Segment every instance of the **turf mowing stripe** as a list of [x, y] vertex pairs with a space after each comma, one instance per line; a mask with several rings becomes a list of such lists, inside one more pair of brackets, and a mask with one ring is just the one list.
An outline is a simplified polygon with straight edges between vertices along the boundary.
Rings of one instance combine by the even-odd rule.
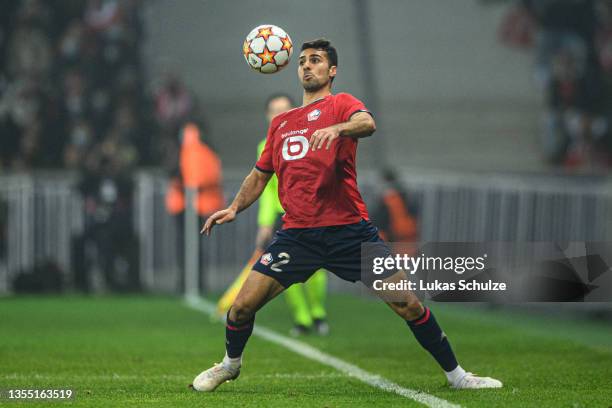
[[[371, 373], [345, 361], [323, 352], [305, 343], [292, 339], [260, 325], [256, 324], [254, 328], [253, 334], [268, 341], [284, 347], [302, 356], [333, 368], [349, 376], [357, 379], [371, 386], [406, 397], [432, 408], [458, 408], [461, 406], [423, 392], [403, 387], [379, 375]], [[196, 297], [186, 297], [186, 302], [188, 306], [194, 309], [205, 313], [213, 317], [217, 317], [215, 305], [203, 299]]]
[[[340, 373], [322, 373], [316, 374], [282, 373], [258, 375], [258, 378], [285, 379], [296, 379], [300, 380], [321, 379], [327, 379], [345, 377]], [[71, 380], [75, 377], [71, 375], [60, 376], [62, 375], [21, 374], [17, 373], [0, 375], [0, 380], [59, 380]], [[79, 375], [79, 379], [85, 379], [89, 381], [110, 381], [114, 380], [129, 381], [143, 381], [143, 375], [108, 374], [106, 375], [101, 375]], [[184, 380], [185, 374], [162, 374], [160, 375], [147, 375], [147, 379], [152, 380]]]

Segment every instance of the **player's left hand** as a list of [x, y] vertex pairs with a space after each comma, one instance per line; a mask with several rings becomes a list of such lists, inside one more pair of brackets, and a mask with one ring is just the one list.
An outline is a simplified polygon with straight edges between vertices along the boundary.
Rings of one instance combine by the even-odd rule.
[[333, 126], [317, 130], [312, 134], [309, 143], [312, 151], [322, 148], [326, 142], [326, 151], [330, 148], [332, 142], [340, 136], [340, 132], [337, 127]]
[[236, 217], [236, 210], [230, 207], [226, 209], [218, 211], [211, 215], [206, 221], [200, 232], [202, 234], [210, 235], [212, 228], [216, 225], [232, 222]]

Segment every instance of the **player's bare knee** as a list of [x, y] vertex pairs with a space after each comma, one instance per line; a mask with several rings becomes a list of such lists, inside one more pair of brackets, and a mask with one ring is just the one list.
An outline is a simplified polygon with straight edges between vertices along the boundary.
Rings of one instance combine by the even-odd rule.
[[232, 306], [229, 312], [229, 319], [235, 323], [240, 324], [245, 323], [252, 319], [255, 313], [255, 309], [249, 305], [237, 299]]
[[407, 303], [407, 316], [406, 320], [412, 320], [417, 319], [421, 316], [422, 316], [425, 311], [425, 309], [422, 303], [417, 299], [418, 300], [413, 300]]
[[424, 308], [421, 302], [417, 299], [413, 299], [403, 302], [396, 302], [390, 303], [394, 311], [405, 320], [413, 320], [418, 318], [424, 313]]

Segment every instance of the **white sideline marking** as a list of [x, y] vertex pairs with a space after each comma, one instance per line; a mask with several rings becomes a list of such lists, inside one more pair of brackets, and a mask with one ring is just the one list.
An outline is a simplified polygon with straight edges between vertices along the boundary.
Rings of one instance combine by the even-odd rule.
[[[423, 392], [403, 387], [379, 375], [371, 373], [345, 361], [323, 352], [307, 344], [285, 336], [259, 325], [255, 325], [253, 333], [257, 336], [286, 348], [302, 356], [338, 370], [346, 375], [357, 379], [365, 383], [383, 390], [394, 393], [413, 400], [432, 408], [460, 408], [460, 405], [454, 404], [445, 400]], [[216, 308], [214, 304], [198, 297], [191, 297], [187, 296], [185, 299], [188, 306], [194, 309], [205, 313], [212, 317], [216, 317]]]

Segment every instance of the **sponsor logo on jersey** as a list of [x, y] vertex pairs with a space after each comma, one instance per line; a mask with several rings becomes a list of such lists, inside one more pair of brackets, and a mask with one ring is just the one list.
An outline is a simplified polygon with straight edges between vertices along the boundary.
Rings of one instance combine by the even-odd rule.
[[272, 262], [273, 258], [271, 253], [266, 253], [261, 257], [260, 261], [263, 265], [267, 266], [268, 265]]
[[282, 122], [281, 123], [278, 128], [279, 130], [283, 128], [287, 123], [287, 120], [285, 120]]
[[308, 121], [314, 121], [318, 119], [321, 113], [322, 112], [318, 109], [316, 109], [308, 113], [307, 117]]
[[281, 134], [281, 138], [283, 139], [289, 136], [300, 135], [301, 135], [305, 134], [308, 130], [308, 128], [304, 128], [306, 129], [294, 130]]

